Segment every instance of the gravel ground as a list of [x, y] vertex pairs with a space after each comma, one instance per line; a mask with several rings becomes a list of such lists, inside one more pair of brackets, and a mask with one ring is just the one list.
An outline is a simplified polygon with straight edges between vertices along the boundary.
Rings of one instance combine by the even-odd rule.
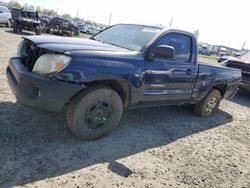
[[119, 127], [107, 137], [96, 141], [84, 142], [77, 140], [66, 126], [64, 114], [47, 114], [26, 108], [16, 103], [7, 83], [5, 72], [9, 57], [14, 55], [18, 44], [21, 40], [21, 35], [14, 34], [6, 28], [0, 27], [0, 34], [0, 169], [0, 187], [93, 187], [230, 187], [250, 187], [250, 96], [241, 92], [231, 101], [223, 101], [219, 112], [212, 118], [204, 119], [194, 116], [189, 108], [183, 107], [167, 107], [138, 109], [125, 112]]

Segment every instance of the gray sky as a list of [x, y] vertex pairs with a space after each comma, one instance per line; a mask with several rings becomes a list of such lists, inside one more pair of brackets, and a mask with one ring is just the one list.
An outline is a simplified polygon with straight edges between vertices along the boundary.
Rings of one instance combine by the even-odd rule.
[[39, 5], [43, 7], [58, 10], [59, 14], [66, 13], [76, 16], [78, 8], [80, 17], [89, 20], [107, 24], [108, 22], [110, 13], [112, 12], [112, 24], [123, 23], [157, 24], [168, 26], [172, 16], [173, 18], [173, 22], [172, 27], [187, 30], [192, 32], [198, 28], [200, 31], [200, 41], [207, 42], [213, 44], [221, 44], [240, 49], [246, 39], [247, 43], [246, 47], [250, 49], [250, 26], [248, 25], [250, 16], [250, 0], [189, 0], [111, 0], [17, 0], [22, 4], [26, 3], [30, 4]]

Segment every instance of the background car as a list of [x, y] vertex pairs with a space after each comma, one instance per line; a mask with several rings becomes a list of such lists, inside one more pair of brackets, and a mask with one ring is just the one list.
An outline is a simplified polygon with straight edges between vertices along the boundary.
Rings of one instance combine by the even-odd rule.
[[38, 12], [36, 11], [27, 10], [21, 9], [19, 16], [13, 20], [13, 32], [16, 33], [19, 31], [22, 32], [24, 30], [30, 31], [34, 31], [36, 35], [41, 35], [42, 28], [41, 27], [41, 21], [40, 23]]
[[12, 17], [10, 12], [8, 8], [3, 6], [0, 6], [0, 24], [4, 24], [8, 27], [11, 27], [12, 20], [11, 17]]
[[49, 24], [50, 18], [51, 17], [47, 16], [41, 15], [43, 16], [39, 16], [39, 20], [40, 20], [43, 27], [45, 27]]
[[46, 28], [46, 33], [55, 34], [53, 35], [69, 36], [73, 36], [73, 35], [78, 28], [73, 22], [73, 21], [58, 17], [53, 17], [50, 21]]

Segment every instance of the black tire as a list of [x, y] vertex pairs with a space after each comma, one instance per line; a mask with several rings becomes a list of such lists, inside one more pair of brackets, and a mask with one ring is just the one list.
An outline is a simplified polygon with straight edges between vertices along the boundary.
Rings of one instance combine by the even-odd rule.
[[213, 116], [218, 109], [221, 101], [221, 93], [216, 89], [214, 89], [206, 95], [206, 97], [194, 106], [194, 113], [199, 116], [202, 117], [209, 117]]
[[35, 34], [37, 35], [41, 35], [42, 31], [42, 30], [41, 26], [37, 26], [35, 29]]
[[18, 29], [18, 26], [16, 22], [14, 20], [13, 25], [13, 33], [17, 33]]
[[45, 28], [45, 33], [49, 34], [50, 33], [50, 29], [49, 28]]
[[79, 94], [72, 99], [67, 109], [67, 118], [68, 126], [77, 137], [83, 140], [94, 140], [102, 137], [110, 132], [116, 128], [120, 121], [123, 111], [123, 106], [122, 101], [120, 97], [117, 92], [108, 87], [104, 86], [94, 86], [89, 89]]

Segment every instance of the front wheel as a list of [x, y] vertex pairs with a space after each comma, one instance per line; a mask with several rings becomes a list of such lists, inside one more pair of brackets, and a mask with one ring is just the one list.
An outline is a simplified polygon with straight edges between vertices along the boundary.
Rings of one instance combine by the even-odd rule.
[[123, 111], [123, 106], [122, 101], [120, 97], [117, 92], [108, 87], [104, 86], [95, 86], [79, 94], [73, 98], [68, 107], [67, 112], [67, 121], [69, 127], [76, 136], [83, 140], [94, 140], [100, 138], [105, 135], [112, 131], [119, 124]]
[[200, 103], [195, 104], [194, 109], [195, 114], [202, 117], [209, 117], [213, 116], [218, 109], [220, 104], [221, 98], [221, 94], [217, 89], [213, 89], [204, 99], [199, 102]]

